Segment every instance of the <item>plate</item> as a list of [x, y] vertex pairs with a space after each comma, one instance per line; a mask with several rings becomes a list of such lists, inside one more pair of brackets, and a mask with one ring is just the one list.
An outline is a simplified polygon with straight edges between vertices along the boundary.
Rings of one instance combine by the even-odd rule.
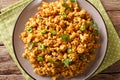
[[[25, 60], [22, 56], [23, 51], [24, 53], [24, 45], [23, 43], [19, 38], [20, 33], [23, 32], [24, 28], [24, 24], [27, 22], [30, 17], [34, 15], [37, 11], [37, 7], [41, 5], [42, 0], [34, 0], [28, 5], [27, 5], [21, 13], [16, 22], [13, 32], [13, 47], [16, 58], [18, 61], [20, 65], [26, 73], [34, 79], [39, 80], [51, 80], [51, 78], [49, 77], [42, 77], [33, 72], [33, 70], [32, 66], [26, 58]], [[84, 80], [88, 78], [94, 73], [95, 73], [98, 68], [99, 68], [101, 64], [104, 59], [107, 48], [107, 44], [108, 40], [106, 26], [104, 21], [98, 10], [89, 2], [86, 0], [77, 0], [80, 7], [84, 8], [85, 9], [91, 14], [94, 21], [98, 24], [99, 30], [101, 36], [101, 40], [100, 41], [101, 47], [97, 50], [95, 59], [94, 61], [90, 63], [90, 65], [84, 72], [84, 73], [70, 79], [68, 80]], [[47, 2], [55, 1], [56, 0], [43, 0]], [[65, 80], [63, 79], [57, 79], [60, 80]]]

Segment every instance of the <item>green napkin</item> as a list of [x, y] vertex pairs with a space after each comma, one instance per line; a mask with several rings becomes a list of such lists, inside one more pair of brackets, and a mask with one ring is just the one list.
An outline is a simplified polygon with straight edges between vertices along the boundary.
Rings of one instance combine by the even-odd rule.
[[[18, 16], [23, 9], [28, 3], [32, 1], [33, 0], [20, 0], [20, 1], [9, 7], [1, 10], [0, 19], [0, 39], [1, 39], [8, 50], [11, 56], [15, 62], [19, 69], [20, 69], [26, 80], [31, 80], [30, 76], [27, 75], [22, 69], [19, 65], [15, 57], [12, 46], [12, 32], [14, 27], [15, 21], [16, 21]], [[108, 42], [108, 47], [105, 59], [104, 59], [103, 63], [100, 67], [96, 72], [94, 75], [100, 72], [117, 61], [120, 60], [120, 40], [115, 30], [113, 25], [102, 5], [100, 0], [88, 0], [99, 10], [103, 17], [107, 26], [108, 32], [109, 41]]]

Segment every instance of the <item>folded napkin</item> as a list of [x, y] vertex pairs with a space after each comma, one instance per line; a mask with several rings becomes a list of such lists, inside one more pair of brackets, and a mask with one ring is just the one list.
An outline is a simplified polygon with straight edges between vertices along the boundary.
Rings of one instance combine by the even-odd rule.
[[[25, 73], [19, 65], [16, 58], [15, 57], [12, 46], [12, 33], [14, 26], [14, 25], [16, 21], [18, 16], [25, 6], [33, 0], [21, 0], [19, 1], [13, 5], [7, 8], [1, 10], [0, 17], [0, 38], [3, 42], [7, 49], [8, 49], [9, 53], [15, 62], [19, 69], [20, 69], [26, 80], [31, 80], [32, 78]], [[108, 41], [108, 48], [106, 54], [106, 56], [102, 64], [99, 69], [98, 69], [94, 75], [95, 75], [103, 70], [117, 61], [120, 60], [120, 39], [117, 34], [112, 23], [103, 7], [100, 0], [87, 0], [90, 2], [99, 10], [104, 19], [107, 26], [109, 40]]]

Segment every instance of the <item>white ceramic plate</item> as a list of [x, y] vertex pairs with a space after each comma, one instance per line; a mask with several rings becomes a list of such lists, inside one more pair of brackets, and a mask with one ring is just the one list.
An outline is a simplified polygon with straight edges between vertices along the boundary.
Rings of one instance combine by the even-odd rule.
[[[23, 69], [24, 71], [34, 79], [39, 80], [51, 80], [51, 78], [49, 77], [42, 77], [33, 72], [33, 69], [31, 65], [28, 60], [27, 60], [22, 57], [22, 53], [24, 52], [24, 45], [23, 43], [19, 38], [20, 33], [23, 32], [24, 28], [24, 24], [27, 22], [30, 17], [34, 15], [37, 11], [37, 7], [41, 5], [41, 0], [33, 0], [22, 12], [18, 18], [18, 20], [16, 22], [15, 27], [13, 33], [13, 44], [14, 52], [19, 63]], [[86, 0], [77, 0], [79, 4], [79, 6], [85, 9], [91, 14], [94, 21], [98, 24], [99, 30], [101, 37], [101, 41], [100, 39], [101, 46], [98, 50], [96, 54], [96, 57], [94, 61], [90, 63], [90, 65], [84, 72], [84, 73], [79, 75], [79, 76], [69, 79], [70, 80], [84, 80], [88, 78], [98, 69], [102, 62], [105, 56], [106, 51], [107, 47], [107, 32], [105, 24], [100, 14], [96, 8]], [[43, 0], [47, 2], [55, 1], [56, 0]], [[57, 79], [60, 80], [65, 80], [63, 79]]]

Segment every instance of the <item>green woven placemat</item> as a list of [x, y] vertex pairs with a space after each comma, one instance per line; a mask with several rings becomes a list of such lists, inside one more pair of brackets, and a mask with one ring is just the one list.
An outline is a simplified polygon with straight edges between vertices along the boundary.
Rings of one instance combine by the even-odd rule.
[[[32, 1], [33, 0], [20, 0], [20, 1], [9, 7], [1, 10], [2, 13], [0, 15], [0, 39], [1, 39], [8, 50], [11, 56], [15, 62], [19, 69], [20, 69], [26, 80], [31, 80], [31, 79], [22, 69], [19, 65], [15, 57], [12, 46], [12, 32], [14, 27], [15, 21], [16, 21], [18, 16], [23, 9], [28, 3]], [[109, 41], [108, 44], [108, 48], [105, 59], [103, 62], [103, 63], [100, 68], [99, 68], [95, 74], [99, 73], [100, 72], [117, 61], [120, 60], [120, 40], [115, 30], [113, 25], [102, 5], [100, 0], [88, 0], [99, 10], [103, 17], [107, 26], [108, 32]]]

